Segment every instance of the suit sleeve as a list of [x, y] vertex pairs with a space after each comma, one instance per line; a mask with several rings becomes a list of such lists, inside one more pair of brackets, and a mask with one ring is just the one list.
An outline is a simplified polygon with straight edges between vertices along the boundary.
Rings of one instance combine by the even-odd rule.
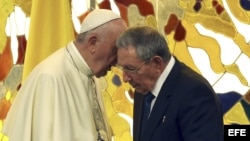
[[223, 141], [223, 115], [221, 110], [220, 103], [217, 98], [213, 91], [209, 88], [203, 85], [198, 85], [200, 86], [195, 87], [188, 92], [186, 93], [186, 97], [182, 107], [181, 108], [179, 115], [180, 125], [180, 127], [182, 131], [183, 138], [187, 141]]

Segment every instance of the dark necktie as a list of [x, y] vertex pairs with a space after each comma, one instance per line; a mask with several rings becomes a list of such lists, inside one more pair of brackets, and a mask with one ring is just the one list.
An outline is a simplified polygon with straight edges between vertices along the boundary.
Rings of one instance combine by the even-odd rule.
[[142, 129], [144, 127], [148, 119], [150, 112], [151, 107], [151, 103], [152, 101], [155, 97], [150, 91], [148, 94], [144, 96], [144, 105], [143, 114]]

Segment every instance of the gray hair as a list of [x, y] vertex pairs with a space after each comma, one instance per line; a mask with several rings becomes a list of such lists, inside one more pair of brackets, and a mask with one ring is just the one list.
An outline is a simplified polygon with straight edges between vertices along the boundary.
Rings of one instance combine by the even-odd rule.
[[146, 26], [136, 26], [130, 28], [120, 35], [116, 42], [116, 45], [118, 49], [121, 48], [125, 48], [129, 46], [130, 45], [135, 48], [137, 54], [142, 60], [146, 61], [152, 57], [156, 55], [162, 57], [162, 58], [164, 61], [168, 61], [170, 59], [171, 55], [166, 41], [163, 35], [162, 35], [156, 30], [150, 27]]
[[76, 36], [76, 42], [81, 43], [84, 41], [88, 33], [88, 30], [87, 32], [81, 33]]

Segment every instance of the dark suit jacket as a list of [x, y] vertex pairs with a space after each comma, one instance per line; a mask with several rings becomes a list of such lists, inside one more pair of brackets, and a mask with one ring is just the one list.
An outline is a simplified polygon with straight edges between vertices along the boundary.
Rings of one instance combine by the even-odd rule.
[[198, 74], [182, 63], [180, 63], [175, 57], [176, 62], [173, 68], [168, 77], [165, 81], [156, 100], [149, 119], [149, 123], [145, 129], [140, 129], [141, 124], [143, 100], [143, 95], [135, 92], [134, 102], [133, 137], [134, 141], [223, 141], [224, 132], [223, 127], [223, 115], [220, 103], [214, 91], [208, 82], [202, 76]]

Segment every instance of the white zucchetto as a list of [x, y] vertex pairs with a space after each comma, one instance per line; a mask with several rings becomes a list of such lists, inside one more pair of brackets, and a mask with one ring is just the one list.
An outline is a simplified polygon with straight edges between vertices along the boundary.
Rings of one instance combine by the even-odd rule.
[[102, 25], [103, 24], [115, 19], [120, 19], [121, 17], [117, 14], [110, 10], [106, 9], [95, 9], [92, 11], [86, 16], [81, 25], [80, 33], [85, 33], [83, 32], [89, 31]]

